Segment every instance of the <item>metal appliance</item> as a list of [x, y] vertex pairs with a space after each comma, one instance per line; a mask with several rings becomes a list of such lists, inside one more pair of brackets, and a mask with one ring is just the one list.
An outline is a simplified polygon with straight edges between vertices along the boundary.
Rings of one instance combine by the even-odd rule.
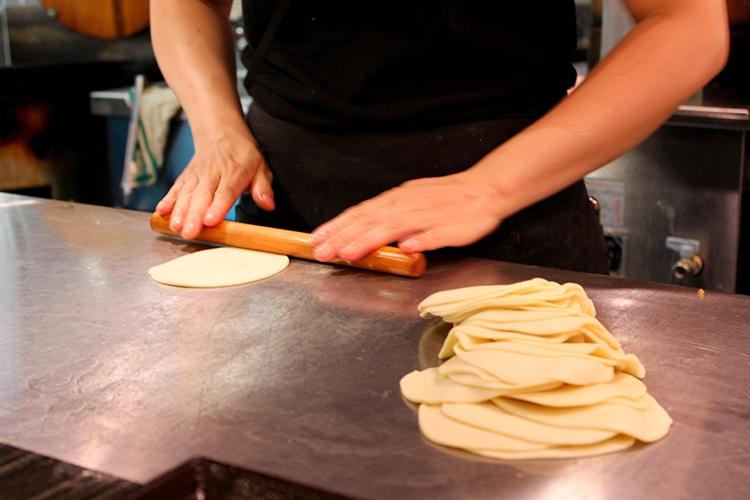
[[706, 124], [698, 125], [699, 117], [693, 117], [694, 122], [679, 123], [685, 116], [677, 115], [636, 149], [587, 176], [588, 193], [600, 202], [603, 223], [611, 254], [613, 274], [643, 280], [686, 285], [727, 292], [748, 292], [749, 283], [741, 268], [743, 264], [742, 254], [748, 250], [741, 240], [743, 226], [747, 229], [747, 217], [741, 217], [748, 209], [745, 199], [748, 191], [747, 164], [747, 135], [750, 128], [750, 117], [745, 110], [738, 110], [732, 118], [705, 118]]
[[[589, 194], [598, 201], [612, 260], [612, 274], [643, 280], [686, 285], [727, 292], [750, 293], [750, 270], [745, 262], [750, 244], [750, 208], [748, 204], [748, 160], [747, 140], [750, 129], [750, 99], [747, 82], [728, 77], [739, 73], [727, 70], [677, 111], [668, 122], [637, 148], [586, 177]], [[632, 18], [619, 0], [601, 2], [601, 52], [602, 58], [633, 26]], [[741, 55], [747, 44], [737, 43], [747, 39], [734, 27], [730, 62]]]

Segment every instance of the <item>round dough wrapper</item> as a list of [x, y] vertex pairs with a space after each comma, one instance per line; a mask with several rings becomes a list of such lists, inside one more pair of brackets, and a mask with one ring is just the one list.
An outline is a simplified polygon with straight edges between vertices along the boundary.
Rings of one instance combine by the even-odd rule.
[[556, 408], [544, 407], [534, 404], [502, 398], [493, 399], [493, 403], [508, 413], [544, 424], [554, 426], [591, 429], [609, 430], [631, 436], [641, 441], [649, 443], [662, 439], [669, 431], [673, 421], [666, 412], [656, 401], [653, 397], [646, 393], [641, 397], [647, 401], [647, 406], [645, 410], [641, 410], [608, 401], [596, 405], [567, 408]]
[[508, 393], [509, 391], [490, 390], [457, 383], [450, 380], [447, 376], [440, 374], [437, 368], [430, 368], [422, 371], [414, 371], [402, 378], [400, 382], [400, 388], [404, 397], [415, 403], [423, 403], [435, 405], [448, 402], [453, 403], [478, 403], [490, 400]]
[[552, 425], [543, 424], [510, 414], [490, 402], [479, 404], [443, 404], [441, 408], [443, 413], [448, 417], [458, 422], [492, 432], [523, 440], [551, 446], [576, 446], [594, 444], [613, 438], [617, 433], [613, 431], [594, 429], [563, 428]]
[[554, 382], [542, 384], [530, 385], [526, 385], [508, 384], [498, 380], [493, 382], [482, 380], [479, 376], [469, 373], [456, 373], [447, 375], [450, 380], [458, 384], [466, 385], [482, 389], [503, 391], [508, 394], [543, 391], [551, 391], [564, 385], [562, 382]]
[[637, 441], [633, 438], [625, 435], [617, 435], [611, 439], [598, 443], [588, 445], [551, 447], [541, 450], [509, 452], [479, 449], [472, 449], [466, 450], [476, 454], [492, 458], [511, 460], [538, 459], [562, 459], [571, 458], [575, 459], [598, 455], [606, 454], [624, 450], [632, 446]]
[[487, 371], [466, 362], [457, 357], [452, 357], [438, 368], [439, 373], [446, 376], [455, 382], [461, 384], [488, 390], [493, 390], [502, 391], [506, 394], [512, 392], [531, 392], [552, 390], [563, 385], [563, 382], [550, 382], [526, 384], [518, 384], [505, 382], [492, 375]]
[[419, 406], [418, 415], [419, 426], [424, 436], [434, 443], [455, 448], [474, 449], [478, 448], [497, 451], [531, 451], [544, 449], [546, 446], [488, 431], [456, 421], [446, 416], [442, 411], [440, 406], [423, 404]]
[[459, 350], [469, 351], [484, 350], [493, 350], [511, 352], [538, 357], [580, 357], [586, 359], [599, 359], [602, 364], [614, 367], [640, 378], [645, 377], [645, 369], [635, 355], [620, 353], [600, 344], [584, 343], [564, 343], [554, 344], [537, 342], [533, 340], [515, 341], [481, 342], [474, 341], [474, 338], [459, 331], [456, 335], [458, 346], [453, 345], [453, 351], [458, 354]]
[[460, 359], [487, 372], [493, 376], [509, 384], [528, 385], [541, 384], [553, 382], [561, 382], [573, 385], [585, 385], [597, 383], [609, 382], [614, 379], [615, 372], [612, 366], [605, 365], [605, 360], [601, 360], [592, 356], [588, 358], [575, 356], [565, 357], [542, 357], [505, 351], [492, 351], [483, 349], [471, 351], [466, 351], [457, 346], [454, 349]]
[[585, 386], [564, 386], [551, 391], [518, 393], [507, 396], [512, 398], [549, 407], [569, 407], [594, 405], [618, 397], [639, 400], [646, 392], [645, 384], [633, 376], [618, 372], [612, 382], [596, 384]]
[[573, 309], [591, 316], [596, 316], [594, 305], [580, 285], [569, 283], [562, 285], [539, 278], [505, 286], [489, 286], [471, 287], [438, 292], [428, 297], [420, 303], [418, 307], [423, 317], [431, 315], [438, 316], [451, 323], [458, 323], [478, 312], [490, 308], [531, 310], [541, 308], [548, 310], [550, 308]]
[[265, 279], [275, 275], [284, 270], [290, 264], [287, 256], [231, 247], [217, 247], [188, 254], [149, 269], [148, 274], [155, 281], [163, 284], [183, 287], [200, 288], [226, 287], [244, 284]]

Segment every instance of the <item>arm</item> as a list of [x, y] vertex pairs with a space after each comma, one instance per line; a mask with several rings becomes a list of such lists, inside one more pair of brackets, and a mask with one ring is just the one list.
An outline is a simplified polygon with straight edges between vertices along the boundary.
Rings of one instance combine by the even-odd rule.
[[313, 239], [320, 261], [338, 257], [352, 261], [383, 245], [398, 241], [402, 250], [412, 252], [473, 243], [495, 230], [505, 218], [561, 190], [634, 147], [656, 130], [677, 107], [722, 69], [728, 54], [728, 32], [725, 0], [624, 0], [638, 22], [636, 26], [594, 70], [579, 88], [538, 121], [493, 151], [465, 172], [445, 177], [412, 181], [352, 208], [315, 231]]
[[163, 215], [171, 214], [171, 229], [181, 233], [186, 238], [195, 238], [204, 225], [212, 226], [221, 222], [240, 194], [248, 189], [260, 207], [267, 210], [274, 208], [270, 173], [258, 146], [245, 121], [236, 87], [235, 53], [229, 18], [232, 0], [150, 0], [152, 42], [157, 60], [165, 79], [177, 96], [189, 120], [195, 144], [195, 155], [163, 200], [157, 205], [157, 211]]

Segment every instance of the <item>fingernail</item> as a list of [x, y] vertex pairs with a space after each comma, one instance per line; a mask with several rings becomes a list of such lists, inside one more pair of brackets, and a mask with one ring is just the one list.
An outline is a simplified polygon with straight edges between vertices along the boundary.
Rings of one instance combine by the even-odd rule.
[[334, 257], [334, 253], [332, 248], [328, 245], [324, 245], [314, 250], [315, 256], [316, 259], [323, 262], [328, 262]]
[[194, 231], [195, 227], [195, 225], [193, 222], [189, 222], [184, 225], [182, 233], [185, 234], [190, 234]]
[[322, 243], [326, 240], [326, 234], [325, 230], [317, 230], [312, 232], [311, 238], [311, 242], [315, 245]]
[[359, 252], [361, 250], [359, 246], [355, 244], [350, 244], [340, 251], [339, 253], [342, 259], [346, 260], [348, 263], [356, 259], [354, 258]]
[[407, 240], [399, 244], [398, 246], [403, 252], [408, 253], [413, 253], [417, 251], [417, 247], [416, 242], [415, 242], [411, 240]]
[[209, 210], [206, 214], [204, 218], [205, 222], [207, 223], [211, 223], [218, 219], [218, 215], [216, 210]]

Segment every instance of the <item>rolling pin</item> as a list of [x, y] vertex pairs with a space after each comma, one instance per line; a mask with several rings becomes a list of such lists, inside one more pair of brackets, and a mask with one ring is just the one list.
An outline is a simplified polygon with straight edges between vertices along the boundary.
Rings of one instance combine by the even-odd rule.
[[[194, 240], [272, 253], [281, 254], [303, 259], [316, 261], [310, 234], [229, 221], [224, 221], [213, 227], [205, 227]], [[395, 247], [386, 246], [372, 252], [363, 258], [350, 262], [335, 258], [331, 263], [409, 277], [420, 277], [426, 269], [426, 257], [421, 253], [413, 253], [407, 254]], [[163, 217], [155, 212], [151, 217], [150, 225], [153, 231], [167, 236], [180, 237], [180, 234], [169, 229], [169, 216]]]

